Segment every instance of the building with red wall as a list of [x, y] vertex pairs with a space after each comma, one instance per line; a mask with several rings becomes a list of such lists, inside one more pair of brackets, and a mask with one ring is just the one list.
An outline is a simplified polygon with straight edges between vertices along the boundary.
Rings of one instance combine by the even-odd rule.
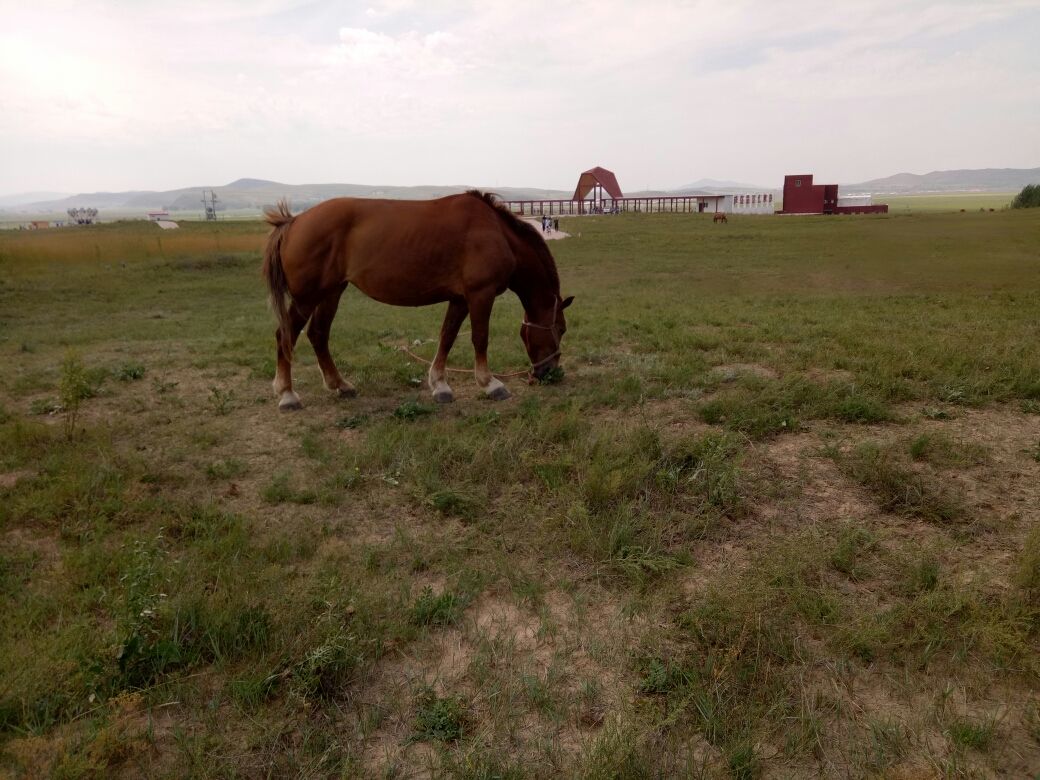
[[813, 184], [813, 174], [785, 175], [783, 194], [783, 207], [779, 214], [844, 214], [887, 213], [889, 207], [885, 204], [862, 205], [842, 205], [837, 184]]

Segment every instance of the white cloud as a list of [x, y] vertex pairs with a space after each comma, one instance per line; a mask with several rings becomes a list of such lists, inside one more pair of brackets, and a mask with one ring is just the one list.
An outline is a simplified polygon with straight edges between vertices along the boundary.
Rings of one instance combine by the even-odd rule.
[[375, 5], [367, 8], [365, 14], [369, 18], [379, 19], [405, 11], [413, 9], [416, 5], [415, 0], [382, 0]]
[[381, 77], [389, 72], [395, 76], [407, 71], [418, 77], [428, 77], [448, 75], [456, 71], [461, 65], [457, 58], [461, 54], [455, 50], [456, 38], [449, 33], [437, 32], [422, 34], [410, 32], [395, 37], [363, 28], [343, 27], [339, 30], [340, 44], [332, 49], [324, 59], [327, 64], [334, 66], [347, 65], [356, 67], [379, 68]]
[[[0, 189], [101, 187], [106, 176], [127, 180], [145, 175], [135, 163], [118, 170], [119, 147], [162, 146], [165, 158], [146, 174], [187, 183], [215, 180], [210, 169], [290, 179], [569, 185], [574, 170], [603, 163], [636, 180], [632, 186], [672, 186], [703, 176], [771, 181], [796, 161], [831, 166], [827, 177], [856, 180], [898, 169], [1036, 164], [1040, 153], [1040, 57], [1033, 41], [1040, 36], [1040, 3], [1011, 0], [968, 0], [952, 3], [881, 0], [860, 4], [751, 2], [576, 0], [568, 3], [383, 0], [355, 6], [324, 0], [275, 0], [120, 4], [86, 0], [9, 8], [0, 35], [0, 148], [33, 150], [0, 167]], [[870, 141], [870, 154], [849, 154], [862, 139]], [[96, 166], [82, 150], [105, 148]], [[149, 179], [133, 186], [166, 186], [172, 182]]]

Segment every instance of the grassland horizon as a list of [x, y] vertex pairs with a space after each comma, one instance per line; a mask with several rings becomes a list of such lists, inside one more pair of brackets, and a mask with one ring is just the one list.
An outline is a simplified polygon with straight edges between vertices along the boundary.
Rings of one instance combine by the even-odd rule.
[[[887, 195], [878, 193], [874, 195], [875, 202], [888, 204], [893, 212], [908, 213], [950, 212], [987, 210], [991, 208], [997, 210], [1009, 208], [1017, 192], [963, 192], [908, 195]], [[28, 224], [33, 220], [63, 221], [68, 216], [63, 212], [41, 211], [37, 213], [12, 214], [0, 212], [0, 230], [15, 230]], [[146, 209], [112, 208], [100, 210], [99, 222], [146, 220]], [[246, 221], [259, 220], [263, 217], [260, 209], [245, 209], [238, 208], [219, 212], [219, 220], [224, 221]], [[204, 221], [204, 211], [199, 210], [171, 211], [171, 218], [177, 221]], [[777, 209], [782, 208], [782, 200], [776, 200]]]

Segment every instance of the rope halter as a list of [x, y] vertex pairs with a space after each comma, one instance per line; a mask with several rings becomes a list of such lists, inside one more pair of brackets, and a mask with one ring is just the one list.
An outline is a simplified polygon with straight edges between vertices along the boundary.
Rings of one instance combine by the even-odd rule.
[[559, 296], [555, 295], [552, 316], [548, 326], [530, 322], [527, 317], [526, 308], [522, 322], [522, 327], [539, 329], [549, 331], [552, 335], [555, 343], [554, 350], [550, 355], [532, 364], [530, 370], [532, 374], [536, 369], [561, 355], [561, 346], [562, 336], [559, 331], [556, 321], [556, 315], [558, 311], [560, 300]]

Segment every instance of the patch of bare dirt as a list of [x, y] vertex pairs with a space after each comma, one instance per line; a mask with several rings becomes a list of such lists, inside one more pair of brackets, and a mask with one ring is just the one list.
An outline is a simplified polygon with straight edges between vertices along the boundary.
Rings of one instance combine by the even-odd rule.
[[554, 230], [544, 231], [542, 228], [541, 217], [528, 217], [523, 219], [537, 229], [544, 240], [548, 241], [568, 238], [572, 235], [564, 231]]
[[767, 521], [777, 521], [796, 527], [823, 522], [863, 518], [877, 512], [872, 504], [865, 500], [861, 492], [844, 477], [830, 459], [819, 455], [824, 442], [816, 433], [809, 432], [786, 435], [755, 445], [746, 463], [752, 487], [757, 489], [752, 497], [752, 505], [756, 514]]
[[702, 422], [691, 402], [700, 396], [692, 392], [689, 396], [681, 396], [662, 399], [646, 399], [633, 408], [597, 408], [591, 413], [598, 424], [615, 425], [637, 421], [651, 425], [663, 434], [684, 435], [694, 433], [707, 433], [718, 429]]
[[472, 621], [473, 632], [486, 635], [496, 640], [504, 640], [512, 645], [518, 651], [532, 655], [540, 661], [547, 662], [547, 649], [552, 646], [545, 636], [540, 636], [540, 622], [537, 615], [526, 609], [519, 607], [514, 601], [495, 596], [489, 596], [481, 599], [468, 610], [468, 619]]
[[[1032, 457], [1040, 440], [1040, 419], [1009, 408], [955, 409], [953, 418], [937, 420], [922, 418], [918, 407], [906, 407], [899, 411], [912, 421], [902, 426], [841, 427], [843, 451], [865, 441], [876, 442], [907, 459], [908, 467], [921, 472], [960, 495], [970, 514], [966, 527], [973, 531], [970, 543], [955, 538], [958, 530], [869, 510], [874, 522], [886, 527], [893, 536], [924, 542], [931, 540], [953, 541], [954, 547], [946, 561], [955, 580], [962, 585], [976, 582], [988, 589], [1006, 589], [1026, 533], [1040, 518], [1040, 464]], [[972, 447], [984, 453], [981, 457], [950, 465], [934, 465], [910, 461], [909, 446], [913, 439], [923, 433], [942, 433], [960, 447]], [[846, 494], [859, 497], [868, 507], [872, 502], [869, 490], [839, 476]], [[828, 458], [818, 458], [812, 471], [834, 469]]]
[[684, 593], [693, 599], [703, 594], [722, 573], [746, 569], [751, 558], [751, 551], [746, 544], [732, 539], [718, 542], [701, 544], [694, 554], [695, 565], [684, 571], [681, 577], [681, 586]]
[[37, 568], [42, 567], [51, 568], [57, 565], [61, 557], [61, 551], [57, 534], [50, 530], [45, 531], [37, 528], [19, 527], [12, 527], [6, 531], [0, 539], [0, 549], [22, 554], [27, 553], [37, 556], [39, 560]]
[[1019, 512], [1025, 517], [1040, 518], [1040, 464], [1032, 457], [1040, 443], [1040, 416], [1026, 415], [1006, 409], [981, 409], [977, 410], [962, 410], [951, 420], [923, 420], [918, 427], [923, 432], [941, 430], [962, 441], [982, 445], [987, 453], [981, 464], [957, 471], [975, 504], [999, 511]]
[[711, 375], [716, 380], [726, 383], [735, 381], [743, 377], [748, 376], [764, 379], [776, 379], [779, 375], [775, 370], [761, 364], [749, 363], [733, 363], [718, 365], [712, 368]]
[[805, 372], [806, 378], [813, 382], [820, 383], [851, 383], [855, 381], [856, 377], [854, 373], [850, 371], [842, 369], [833, 369], [811, 368]]
[[[567, 594], [550, 590], [536, 608], [499, 592], [486, 593], [470, 606], [457, 626], [431, 630], [429, 635], [380, 662], [362, 696], [367, 701], [388, 702], [386, 717], [365, 742], [364, 763], [375, 774], [401, 764], [416, 769], [428, 763], [430, 748], [409, 744], [408, 738], [414, 726], [414, 691], [428, 685], [439, 695], [461, 695], [468, 704], [472, 727], [484, 733], [505, 729], [511, 736], [503, 738], [513, 746], [512, 760], [532, 757], [549, 743], [563, 756], [573, 756], [595, 736], [608, 714], [627, 706], [634, 691], [616, 662], [638, 642], [641, 621], [628, 619], [613, 600], [597, 589], [594, 593]], [[562, 708], [578, 707], [571, 718], [549, 718], [531, 698], [530, 685], [545, 685], [545, 693]]]
[[33, 471], [23, 469], [0, 474], [0, 490], [5, 490], [15, 487], [21, 480], [29, 478], [36, 475]]

